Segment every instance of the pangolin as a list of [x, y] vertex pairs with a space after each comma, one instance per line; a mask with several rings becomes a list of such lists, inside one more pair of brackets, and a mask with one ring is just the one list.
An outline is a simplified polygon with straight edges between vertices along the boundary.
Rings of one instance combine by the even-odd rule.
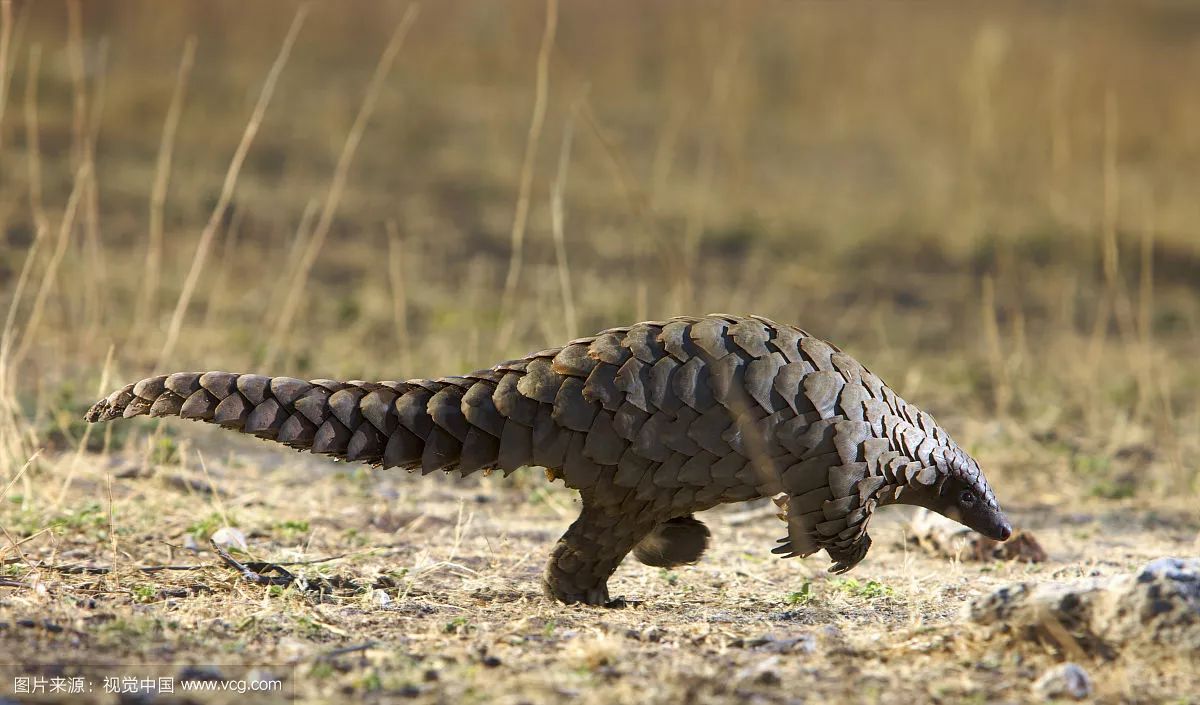
[[304, 450], [383, 467], [470, 473], [499, 469], [506, 475], [523, 466], [539, 466], [581, 494], [581, 513], [555, 545], [541, 581], [546, 595], [566, 603], [608, 604], [607, 581], [630, 550], [641, 563], [666, 567], [695, 562], [707, 547], [710, 532], [693, 514], [721, 504], [775, 496], [788, 530], [773, 552], [790, 558], [826, 550], [835, 573], [847, 571], [863, 559], [871, 543], [866, 527], [877, 506], [898, 503], [928, 507], [995, 540], [1007, 540], [1012, 530], [977, 462], [959, 447], [930, 415], [905, 402], [875, 375], [837, 347], [798, 328], [760, 317], [713, 314], [614, 328], [464, 376], [384, 382], [313, 380], [220, 372], [162, 374], [127, 385], [97, 403], [85, 414], [89, 423], [149, 414], [202, 420]]

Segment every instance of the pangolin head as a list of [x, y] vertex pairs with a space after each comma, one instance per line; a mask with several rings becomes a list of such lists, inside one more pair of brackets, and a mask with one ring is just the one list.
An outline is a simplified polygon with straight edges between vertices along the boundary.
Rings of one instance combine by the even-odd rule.
[[927, 508], [964, 525], [993, 540], [1004, 541], [1012, 535], [1012, 526], [1000, 506], [977, 461], [956, 445], [949, 444], [935, 449], [931, 454], [936, 475], [935, 481], [927, 485], [915, 482], [906, 487], [898, 502]]

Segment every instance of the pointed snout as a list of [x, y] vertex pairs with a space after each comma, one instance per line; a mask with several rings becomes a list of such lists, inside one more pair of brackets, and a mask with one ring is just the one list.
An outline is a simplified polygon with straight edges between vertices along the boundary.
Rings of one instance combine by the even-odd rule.
[[964, 524], [990, 539], [998, 541], [1006, 541], [1011, 537], [1013, 530], [1011, 523], [1005, 515], [998, 511], [994, 511], [965, 518]]

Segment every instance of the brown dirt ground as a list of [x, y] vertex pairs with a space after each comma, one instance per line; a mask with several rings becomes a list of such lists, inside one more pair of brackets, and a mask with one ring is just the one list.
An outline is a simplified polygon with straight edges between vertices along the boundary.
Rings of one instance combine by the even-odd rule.
[[[184, 462], [149, 467], [137, 454], [81, 455], [61, 506], [68, 508], [3, 568], [8, 581], [0, 591], [0, 643], [11, 659], [32, 663], [268, 664], [267, 672], [284, 674], [304, 702], [362, 695], [373, 701], [537, 703], [592, 702], [1020, 702], [1031, 698], [1031, 683], [1053, 663], [1079, 660], [1096, 680], [1098, 702], [1193, 702], [1200, 678], [1187, 654], [1120, 652], [1112, 660], [990, 633], [959, 620], [964, 603], [997, 585], [1127, 572], [1155, 556], [1196, 553], [1200, 523], [1189, 506], [1128, 501], [1084, 504], [1065, 516], [1050, 516], [1036, 497], [1018, 498], [1010, 509], [1016, 524], [1036, 535], [1052, 557], [1046, 564], [965, 563], [927, 555], [905, 541], [903, 511], [882, 511], [873, 524], [874, 548], [866, 561], [845, 577], [830, 576], [821, 557], [777, 561], [769, 552], [782, 528], [768, 505], [735, 505], [706, 513], [715, 541], [699, 565], [668, 571], [626, 561], [610, 585], [632, 602], [626, 609], [562, 606], [542, 597], [537, 583], [547, 549], [574, 516], [575, 493], [543, 481], [535, 470], [462, 481], [369, 470], [267, 449], [266, 445], [199, 432], [199, 453], [187, 442], [172, 452]], [[252, 561], [335, 561], [289, 568], [312, 589], [255, 586], [218, 562], [205, 539], [227, 519], [247, 536]], [[67, 454], [36, 482], [39, 488], [62, 488], [74, 460]], [[106, 575], [66, 574], [36, 565], [116, 565]], [[194, 570], [141, 573], [138, 566], [196, 565]], [[9, 510], [3, 522], [12, 531], [23, 514]], [[316, 584], [331, 577], [336, 585], [321, 596]]]

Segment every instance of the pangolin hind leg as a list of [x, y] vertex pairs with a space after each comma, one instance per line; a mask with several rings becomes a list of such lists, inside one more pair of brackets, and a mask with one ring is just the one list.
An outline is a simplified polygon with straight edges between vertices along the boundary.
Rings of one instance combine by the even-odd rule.
[[627, 554], [654, 529], [657, 522], [638, 508], [629, 507], [628, 503], [612, 504], [598, 500], [595, 493], [583, 493], [583, 505], [580, 515], [559, 540], [552, 552], [543, 577], [543, 590], [549, 596], [567, 604], [580, 603], [592, 605], [609, 605], [607, 581]]
[[632, 549], [638, 561], [649, 566], [668, 568], [697, 562], [706, 549], [711, 534], [707, 527], [692, 515], [670, 519], [656, 526]]

